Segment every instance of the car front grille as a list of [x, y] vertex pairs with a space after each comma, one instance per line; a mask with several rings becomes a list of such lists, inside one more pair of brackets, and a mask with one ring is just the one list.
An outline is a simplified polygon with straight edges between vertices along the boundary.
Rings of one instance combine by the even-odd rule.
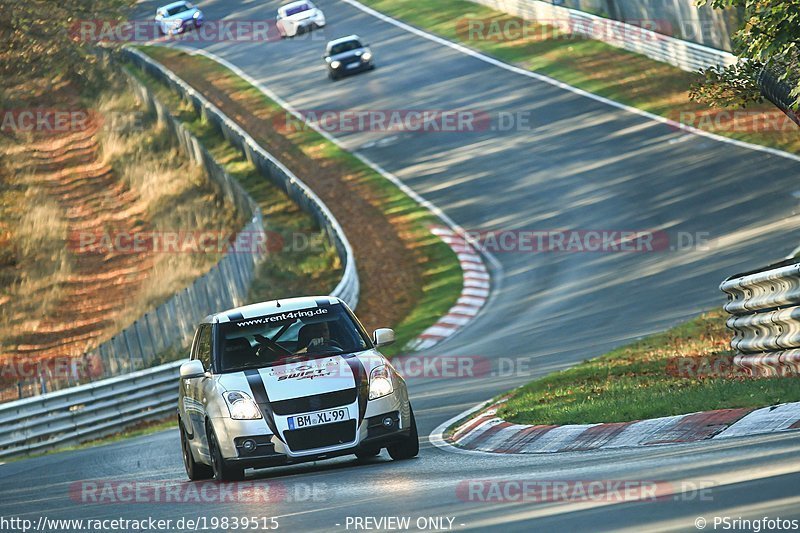
[[293, 452], [301, 451], [327, 447], [353, 442], [355, 440], [356, 422], [354, 419], [345, 421], [298, 429], [285, 431], [284, 436], [286, 443]]
[[338, 391], [271, 402], [272, 411], [276, 414], [282, 416], [310, 412], [349, 405], [356, 401], [356, 388]]

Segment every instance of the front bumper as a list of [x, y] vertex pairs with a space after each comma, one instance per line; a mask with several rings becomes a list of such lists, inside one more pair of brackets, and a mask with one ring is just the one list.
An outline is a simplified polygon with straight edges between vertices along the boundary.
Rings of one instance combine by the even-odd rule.
[[339, 68], [334, 69], [328, 64], [328, 68], [330, 72], [339, 77], [362, 72], [372, 69], [374, 65], [373, 60], [367, 62], [363, 61], [359, 61], [356, 67], [348, 68], [347, 69], [348, 65], [341, 64]]
[[[365, 413], [355, 433], [355, 440], [345, 444], [316, 449], [293, 451], [283, 436], [279, 438], [268, 429], [265, 420], [234, 420], [228, 417], [211, 418], [211, 420], [224, 459], [231, 464], [247, 468], [260, 468], [285, 464], [311, 461], [351, 454], [364, 447], [385, 446], [408, 435], [410, 430], [411, 417], [407, 394], [404, 387], [397, 387], [395, 392], [387, 396], [367, 402]], [[245, 450], [244, 443], [247, 439], [256, 442], [255, 450], [250, 451]], [[392, 419], [392, 424], [383, 424], [386, 418]]]

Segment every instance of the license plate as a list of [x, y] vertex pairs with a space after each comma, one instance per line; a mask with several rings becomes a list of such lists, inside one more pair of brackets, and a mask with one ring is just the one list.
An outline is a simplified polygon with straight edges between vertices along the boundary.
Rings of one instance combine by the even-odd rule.
[[359, 65], [359, 63], [358, 62], [354, 62], [346, 65], [346, 69], [353, 69], [358, 67]]
[[349, 411], [345, 408], [340, 408], [314, 413], [288, 417], [288, 425], [290, 430], [342, 421], [349, 420]]

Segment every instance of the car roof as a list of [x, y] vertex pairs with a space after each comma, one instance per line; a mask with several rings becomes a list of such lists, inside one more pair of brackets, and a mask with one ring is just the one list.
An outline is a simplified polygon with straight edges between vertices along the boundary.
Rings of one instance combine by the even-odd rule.
[[267, 301], [234, 308], [209, 315], [204, 319], [202, 323], [223, 323], [246, 318], [254, 318], [275, 313], [292, 311], [300, 309], [316, 308], [325, 305], [330, 305], [343, 302], [338, 298], [330, 296], [307, 296], [305, 297], [299, 297]]
[[361, 39], [358, 35], [354, 34], [348, 36], [339, 38], [332, 40], [327, 43], [327, 47], [330, 47], [336, 44], [338, 44], [344, 42], [355, 40], [361, 41]]
[[182, 5], [188, 3], [184, 0], [180, 0], [180, 1], [173, 2], [169, 4], [160, 7], [159, 9], [168, 9]]

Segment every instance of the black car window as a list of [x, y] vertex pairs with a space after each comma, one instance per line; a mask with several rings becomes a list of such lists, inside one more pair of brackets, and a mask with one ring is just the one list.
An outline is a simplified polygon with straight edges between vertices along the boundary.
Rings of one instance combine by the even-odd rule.
[[331, 47], [330, 55], [335, 55], [358, 49], [362, 47], [361, 43], [357, 40], [352, 40], [336, 44]]
[[216, 365], [219, 372], [230, 372], [250, 368], [257, 368], [299, 360], [312, 359], [334, 355], [342, 355], [362, 351], [371, 347], [371, 342], [361, 327], [341, 304], [276, 313], [259, 317], [220, 324], [218, 339], [220, 356]]
[[173, 16], [182, 12], [192, 9], [191, 5], [189, 4], [183, 4], [171, 8], [167, 10], [168, 17], [169, 16]]
[[202, 325], [197, 343], [197, 351], [196, 358], [202, 362], [205, 369], [208, 370], [211, 368], [211, 351], [212, 347], [211, 336], [212, 331], [210, 326], [206, 325]]

